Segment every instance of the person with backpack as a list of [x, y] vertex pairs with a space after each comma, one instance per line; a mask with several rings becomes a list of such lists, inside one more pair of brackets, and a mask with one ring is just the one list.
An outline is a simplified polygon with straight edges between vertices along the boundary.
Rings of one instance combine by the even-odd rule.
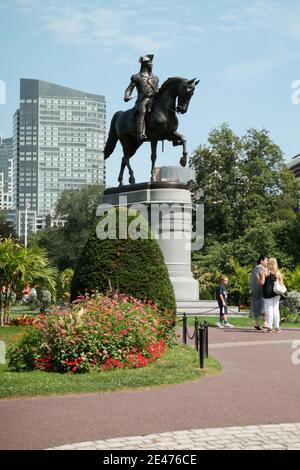
[[270, 258], [268, 261], [268, 269], [260, 273], [259, 282], [262, 287], [263, 291], [264, 307], [265, 313], [267, 317], [267, 325], [266, 332], [273, 332], [273, 321], [274, 323], [276, 332], [280, 332], [280, 311], [279, 309], [280, 295], [273, 289], [277, 280], [283, 286], [283, 278], [281, 273], [278, 268], [278, 264], [276, 258]]

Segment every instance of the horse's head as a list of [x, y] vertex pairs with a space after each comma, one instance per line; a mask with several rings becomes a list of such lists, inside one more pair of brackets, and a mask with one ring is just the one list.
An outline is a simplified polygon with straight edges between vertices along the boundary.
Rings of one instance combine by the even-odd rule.
[[184, 79], [179, 83], [177, 96], [178, 96], [176, 111], [182, 114], [186, 113], [187, 112], [190, 100], [194, 93], [196, 85], [200, 82], [195, 78], [190, 80]]

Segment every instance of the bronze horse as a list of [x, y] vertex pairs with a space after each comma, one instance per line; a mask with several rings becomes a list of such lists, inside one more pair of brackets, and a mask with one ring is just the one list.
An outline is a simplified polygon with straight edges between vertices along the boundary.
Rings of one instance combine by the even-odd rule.
[[[199, 81], [195, 79], [190, 80], [176, 77], [166, 79], [153, 101], [151, 113], [146, 117], [146, 132], [148, 137], [147, 141], [151, 141], [151, 159], [152, 163], [151, 172], [151, 182], [154, 182], [154, 169], [157, 156], [157, 142], [165, 140], [172, 141], [173, 146], [183, 145], [183, 152], [180, 162], [181, 166], [186, 166], [187, 161], [186, 140], [184, 136], [177, 132], [178, 122], [176, 112], [183, 114], [187, 111], [190, 100]], [[123, 156], [118, 180], [121, 187], [123, 183], [123, 174], [126, 165], [129, 171], [129, 184], [135, 184], [135, 180], [133, 171], [130, 165], [129, 160], [136, 152], [142, 143], [138, 141], [136, 121], [136, 110], [134, 108], [124, 112], [120, 111], [115, 113], [112, 119], [109, 133], [104, 152], [104, 158], [107, 159], [113, 152], [119, 139], [123, 149]]]

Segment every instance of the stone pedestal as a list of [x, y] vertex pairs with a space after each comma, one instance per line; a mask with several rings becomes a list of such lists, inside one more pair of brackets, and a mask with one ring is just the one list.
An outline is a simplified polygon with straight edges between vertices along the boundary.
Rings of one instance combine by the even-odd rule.
[[198, 282], [193, 277], [191, 270], [191, 246], [190, 235], [192, 228], [192, 209], [191, 194], [184, 184], [177, 183], [158, 182], [154, 183], [144, 183], [120, 187], [122, 188], [109, 188], [105, 190], [101, 202], [115, 206], [127, 206], [128, 209], [134, 204], [142, 204], [147, 208], [148, 218], [148, 222], [151, 227], [152, 232], [156, 234], [158, 242], [163, 253], [164, 257], [174, 289], [176, 301], [182, 306], [187, 302], [195, 306], [199, 300], [199, 287]]

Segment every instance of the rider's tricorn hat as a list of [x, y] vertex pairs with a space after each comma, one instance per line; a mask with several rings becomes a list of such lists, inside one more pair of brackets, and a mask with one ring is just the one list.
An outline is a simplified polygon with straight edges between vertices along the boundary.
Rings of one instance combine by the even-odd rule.
[[139, 58], [139, 62], [142, 63], [152, 63], [154, 55], [152, 54], [147, 54], [149, 55], [142, 56]]

